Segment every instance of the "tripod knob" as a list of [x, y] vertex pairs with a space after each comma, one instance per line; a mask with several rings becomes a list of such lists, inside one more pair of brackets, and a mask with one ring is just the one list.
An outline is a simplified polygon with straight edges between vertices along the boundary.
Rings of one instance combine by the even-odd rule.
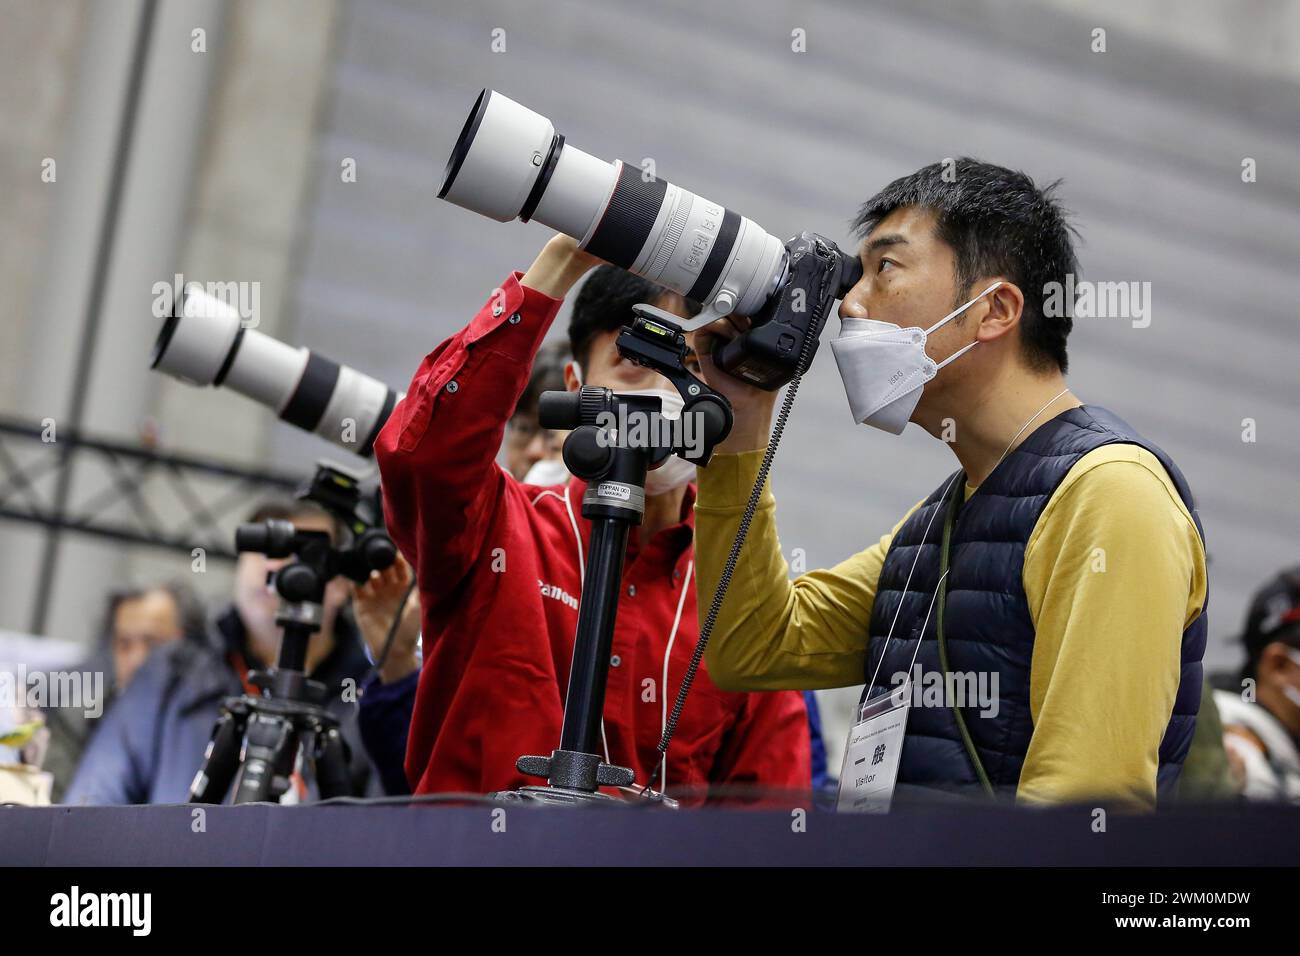
[[566, 466], [571, 473], [581, 478], [590, 479], [603, 473], [612, 465], [614, 450], [610, 443], [601, 437], [601, 430], [593, 425], [583, 425], [573, 430], [565, 440], [563, 446], [563, 459]]
[[694, 460], [697, 465], [707, 465], [709, 459], [715, 446], [728, 436], [733, 426], [734, 416], [730, 406], [722, 397], [710, 394], [702, 396], [685, 406], [681, 415], [693, 414], [699, 416], [698, 420], [702, 424], [704, 455]]
[[288, 602], [309, 602], [317, 600], [317, 592], [319, 588], [319, 580], [315, 571], [305, 563], [292, 563], [276, 571], [276, 591]]
[[367, 570], [383, 570], [389, 567], [396, 561], [397, 550], [393, 542], [386, 532], [377, 528], [365, 531], [357, 545]]
[[596, 774], [596, 783], [601, 786], [626, 787], [632, 786], [635, 780], [635, 774], [631, 769], [602, 762], [598, 766]]
[[539, 777], [544, 779], [549, 778], [551, 765], [551, 758], [543, 756], [520, 756], [516, 762], [516, 768], [519, 772], [529, 776]]

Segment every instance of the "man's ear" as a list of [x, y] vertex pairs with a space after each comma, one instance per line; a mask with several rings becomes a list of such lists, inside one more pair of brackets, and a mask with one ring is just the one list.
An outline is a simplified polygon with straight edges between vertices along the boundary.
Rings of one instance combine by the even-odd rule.
[[581, 370], [576, 361], [570, 360], [565, 366], [563, 375], [566, 390], [572, 392], [580, 389], [582, 382]]
[[1018, 286], [1005, 278], [1000, 280], [995, 278], [990, 281], [1001, 281], [1000, 285], [987, 294], [984, 301], [988, 303], [975, 338], [979, 341], [993, 341], [1006, 335], [1019, 325], [1024, 308], [1024, 296]]

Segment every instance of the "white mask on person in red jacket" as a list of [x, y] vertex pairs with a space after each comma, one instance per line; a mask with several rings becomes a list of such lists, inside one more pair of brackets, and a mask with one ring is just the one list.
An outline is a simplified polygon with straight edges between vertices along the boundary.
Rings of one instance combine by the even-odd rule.
[[[661, 495], [686, 485], [696, 478], [696, 465], [674, 454], [666, 460], [657, 468], [648, 472], [645, 485], [646, 495], [653, 496]], [[683, 399], [675, 390], [660, 388], [645, 388], [641, 389], [617, 389], [617, 394], [648, 397], [657, 397], [661, 399], [661, 414], [665, 419], [675, 420], [680, 418], [684, 405]], [[581, 367], [574, 361], [570, 366], [579, 385], [583, 384]]]

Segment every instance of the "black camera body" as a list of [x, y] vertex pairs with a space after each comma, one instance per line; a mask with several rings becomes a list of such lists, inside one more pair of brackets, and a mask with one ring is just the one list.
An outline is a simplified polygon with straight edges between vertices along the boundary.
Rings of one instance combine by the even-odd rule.
[[[299, 530], [290, 522], [278, 518], [242, 525], [236, 531], [236, 550], [262, 553], [272, 558], [297, 557], [299, 562], [277, 571], [277, 589], [288, 601], [312, 600], [303, 594], [322, 589], [331, 577], [342, 575], [356, 583], [365, 583], [373, 570], [384, 570], [396, 561], [398, 551], [384, 528], [382, 516], [370, 513], [363, 499], [358, 476], [332, 464], [321, 461], [313, 478], [296, 497], [319, 505], [335, 520], [344, 540], [332, 543], [329, 533]], [[286, 594], [280, 577], [287, 581], [309, 569], [316, 580], [312, 587], [294, 586]], [[299, 580], [306, 582], [305, 574]]]
[[861, 278], [862, 268], [859, 258], [841, 251], [835, 243], [816, 233], [805, 232], [787, 242], [788, 264], [785, 281], [751, 319], [751, 328], [728, 342], [719, 342], [713, 353], [714, 365], [729, 374], [764, 390], [775, 391], [809, 368], [831, 307], [836, 299], [842, 298]]

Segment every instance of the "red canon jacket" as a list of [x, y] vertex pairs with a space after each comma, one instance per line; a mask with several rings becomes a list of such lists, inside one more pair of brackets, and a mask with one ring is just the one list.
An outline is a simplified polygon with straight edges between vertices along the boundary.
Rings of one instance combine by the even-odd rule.
[[[532, 360], [562, 302], [521, 286], [514, 272], [463, 330], [427, 355], [376, 442], [389, 531], [416, 571], [423, 612], [423, 662], [404, 763], [414, 792], [493, 791], [542, 782], [519, 774], [514, 763], [521, 754], [549, 755], [559, 742], [590, 525], [580, 510], [584, 481], [546, 488], [518, 483], [495, 462], [506, 423], [529, 377]], [[695, 492], [689, 487], [681, 521], [642, 544], [636, 528], [631, 533], [609, 671], [603, 722], [608, 761], [632, 768], [642, 786], [654, 770], [663, 721], [675, 698], [698, 637], [692, 542]], [[726, 693], [715, 688], [701, 665], [668, 752], [665, 785], [754, 784], [801, 790], [810, 786], [810, 745], [805, 704], [796, 692]]]

